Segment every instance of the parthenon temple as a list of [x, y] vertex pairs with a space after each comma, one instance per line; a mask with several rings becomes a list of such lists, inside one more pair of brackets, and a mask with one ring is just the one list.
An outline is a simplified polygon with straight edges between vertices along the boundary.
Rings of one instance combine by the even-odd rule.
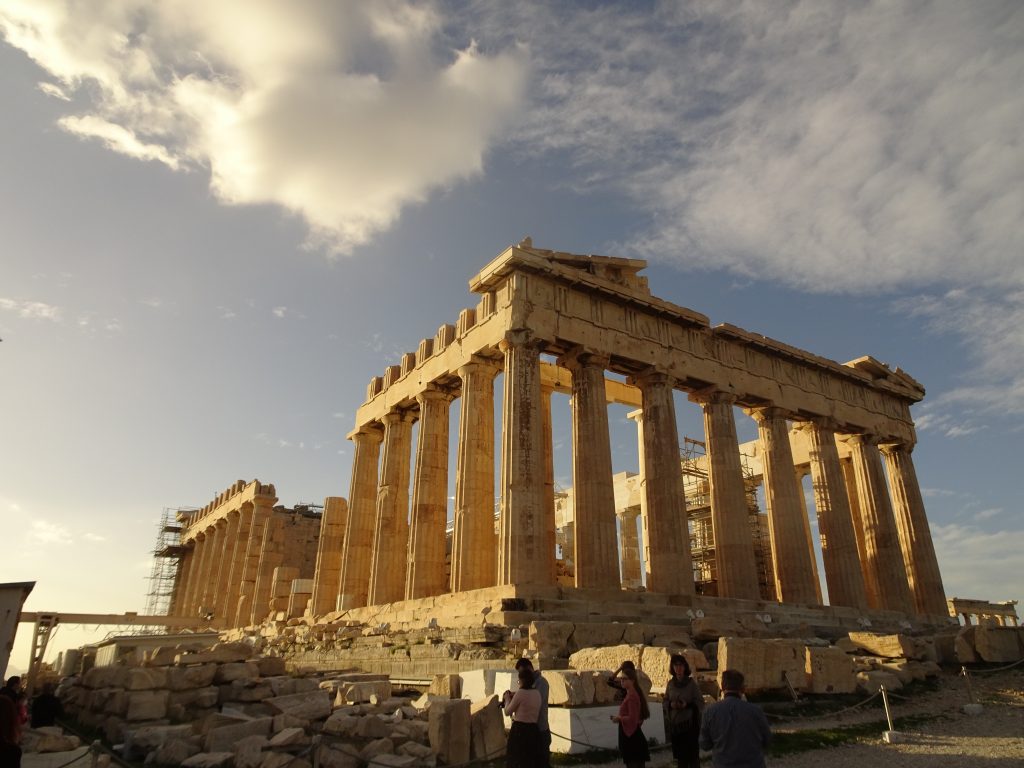
[[[569, 254], [536, 248], [528, 238], [500, 254], [468, 282], [478, 301], [371, 380], [351, 434], [354, 454], [348, 499], [330, 498], [317, 518], [274, 511], [274, 486], [240, 482], [205, 509], [184, 517], [172, 612], [186, 616], [205, 608], [227, 627], [258, 623], [269, 611], [348, 612], [353, 616], [413, 615], [417, 606], [494, 604], [509, 620], [606, 595], [606, 603], [697, 608], [705, 601], [820, 607], [824, 603], [802, 478], [809, 475], [828, 605], [854, 616], [872, 614], [943, 622], [949, 613], [912, 456], [916, 438], [909, 407], [924, 397], [924, 387], [903, 371], [866, 356], [841, 364], [732, 325], [711, 325], [706, 316], [651, 294], [642, 260]], [[553, 478], [552, 393], [571, 396], [572, 488], [557, 492]], [[613, 473], [608, 404], [628, 405], [637, 430], [638, 473]], [[676, 413], [679, 394], [703, 415], [704, 435], [681, 441]], [[756, 421], [758, 441], [740, 446], [736, 418]], [[448, 439], [453, 409], [457, 409], [457, 441]], [[449, 508], [450, 473], [454, 473], [454, 506]], [[752, 501], [760, 485], [764, 510]]]

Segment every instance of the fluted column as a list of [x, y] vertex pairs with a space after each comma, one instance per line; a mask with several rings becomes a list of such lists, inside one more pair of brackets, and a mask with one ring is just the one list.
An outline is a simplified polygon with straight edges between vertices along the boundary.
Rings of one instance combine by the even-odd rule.
[[348, 505], [346, 499], [339, 497], [327, 497], [325, 501], [321, 525], [311, 604], [312, 613], [317, 616], [336, 610], [337, 598], [339, 590], [341, 561], [344, 538], [348, 520]]
[[392, 411], [383, 417], [385, 431], [381, 467], [381, 478], [377, 493], [373, 545], [368, 593], [368, 605], [378, 605], [399, 601], [404, 598], [406, 567], [408, 552], [408, 532], [410, 460], [412, 413]]
[[556, 579], [556, 540], [555, 497], [553, 450], [553, 435], [551, 405], [553, 387], [542, 382], [541, 389], [542, 445], [544, 460], [543, 514], [545, 542], [544, 546], [546, 563], [544, 567], [550, 570], [552, 580]]
[[914, 609], [891, 503], [887, 492], [881, 460], [875, 438], [865, 435], [850, 435], [845, 438], [850, 446], [863, 527], [869, 594], [878, 594], [878, 608], [913, 613]]
[[577, 351], [564, 357], [558, 362], [572, 372], [572, 415], [575, 541], [575, 575], [577, 587], [605, 587], [616, 588], [620, 586], [617, 570], [609, 566], [618, 560], [610, 439], [608, 424], [604, 371], [609, 358]]
[[234, 542], [231, 547], [228, 581], [226, 592], [226, 609], [224, 614], [229, 626], [233, 626], [238, 616], [238, 609], [246, 560], [247, 549], [253, 514], [253, 508], [251, 504], [243, 504], [239, 510], [238, 526]]
[[349, 495], [349, 518], [343, 546], [338, 603], [339, 609], [346, 610], [366, 606], [371, 562], [380, 449], [383, 433], [377, 425], [364, 425], [349, 436], [354, 445], [354, 452]]
[[223, 526], [213, 522], [207, 530], [207, 546], [209, 550], [208, 556], [205, 558], [200, 595], [199, 607], [205, 612], [215, 612], [216, 582], [221, 551], [223, 546], [223, 538], [224, 530]]
[[219, 561], [218, 566], [214, 604], [215, 617], [223, 623], [225, 627], [229, 627], [235, 615], [229, 613], [229, 591], [228, 587], [231, 569], [231, 561], [238, 535], [239, 523], [239, 512], [233, 510], [228, 512], [224, 521], [222, 546], [218, 556]]
[[638, 588], [643, 585], [642, 578], [637, 521], [639, 516], [639, 509], [634, 507], [616, 511], [619, 523], [620, 537], [621, 579], [622, 587], [631, 588]]
[[193, 561], [194, 549], [185, 546], [178, 560], [176, 575], [172, 598], [168, 615], [177, 616], [185, 616], [184, 607], [187, 588], [189, 571]]
[[800, 423], [808, 438], [810, 465], [825, 576], [831, 605], [852, 607], [864, 609], [868, 607], [867, 595], [862, 574], [852, 514], [833, 431], [829, 424], [814, 420]]
[[653, 371], [637, 377], [635, 381], [642, 394], [642, 415], [639, 420], [641, 495], [644, 526], [644, 550], [646, 562], [646, 587], [648, 591], [672, 594], [694, 595], [695, 591], [683, 480], [680, 464], [680, 452], [674, 400], [674, 381], [670, 376]]
[[187, 585], [182, 606], [182, 614], [186, 616], [197, 616], [197, 594], [205, 547], [205, 533], [198, 533], [193, 538], [193, 544], [192, 555]]
[[706, 391], [689, 396], [703, 407], [708, 464], [710, 497], [716, 556], [718, 595], [724, 597], [757, 600], [760, 596], [746, 494], [740, 461], [733, 409], [736, 397], [729, 393]]
[[260, 568], [264, 538], [268, 522], [272, 514], [276, 497], [255, 497], [253, 501], [252, 514], [248, 540], [246, 545], [236, 618], [233, 626], [239, 627], [255, 623], [265, 617], [267, 613], [266, 607], [258, 607], [256, 589]]
[[498, 558], [498, 583], [502, 585], [551, 584], [555, 574], [547, 569], [545, 507], [543, 494], [544, 464], [539, 355], [541, 344], [524, 331], [509, 331], [499, 346], [505, 355], [503, 409], [500, 534]]
[[948, 610], [938, 563], [921, 493], [911, 455], [911, 449], [901, 444], [885, 444], [880, 447], [887, 466], [889, 482], [901, 546], [917, 613], [927, 615], [945, 616]]
[[774, 407], [750, 409], [749, 413], [757, 422], [763, 457], [764, 493], [771, 538], [772, 555], [778, 601], [814, 605], [819, 602], [814, 581], [814, 566], [812, 553], [808, 548], [807, 524], [795, 471], [785, 411]]
[[432, 387], [417, 395], [420, 411], [409, 538], [409, 553], [405, 592], [406, 600], [439, 595], [447, 590], [445, 567], [448, 477], [449, 407], [452, 398], [451, 393]]
[[803, 489], [803, 478], [809, 474], [809, 469], [804, 467], [797, 467], [795, 471], [797, 485], [800, 491], [798, 498], [800, 506], [802, 526], [805, 534], [805, 546], [810, 554], [817, 604], [821, 606], [824, 602], [821, 587], [821, 581], [815, 554], [813, 537], [811, 532], [810, 517], [806, 499]]
[[494, 380], [500, 367], [493, 361], [475, 357], [458, 370], [462, 386], [460, 401], [459, 445], [457, 454], [451, 566], [451, 592], [457, 592], [493, 586], [497, 576], [497, 560], [495, 526], [494, 451]]

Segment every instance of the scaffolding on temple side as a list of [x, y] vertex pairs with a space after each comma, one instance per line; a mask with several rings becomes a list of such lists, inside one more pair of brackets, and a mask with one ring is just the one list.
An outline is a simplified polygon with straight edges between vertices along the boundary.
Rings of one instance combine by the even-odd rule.
[[[681, 452], [686, 508], [689, 527], [694, 579], [699, 594], [717, 595], [717, 574], [715, 544], [711, 513], [710, 490], [705, 442], [684, 436]], [[741, 453], [740, 457], [746, 494], [753, 549], [761, 598], [767, 600], [775, 600], [776, 596], [770, 538], [767, 515], [760, 511], [757, 496], [758, 485], [746, 456]]]
[[179, 518], [179, 513], [195, 511], [195, 508], [164, 508], [161, 515], [153, 555], [153, 563], [149, 583], [150, 587], [147, 597], [146, 616], [169, 615], [173, 604], [181, 557], [184, 551], [180, 540], [182, 528]]

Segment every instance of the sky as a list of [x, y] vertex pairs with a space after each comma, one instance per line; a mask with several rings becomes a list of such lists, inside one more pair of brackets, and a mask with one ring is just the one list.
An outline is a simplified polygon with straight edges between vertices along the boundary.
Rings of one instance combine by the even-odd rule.
[[[633, 3], [321, 2], [0, 0], [0, 540], [0, 581], [37, 581], [26, 609], [89, 612], [143, 611], [161, 510], [205, 504], [238, 478], [273, 482], [283, 505], [347, 495], [352, 452], [345, 438], [370, 379], [475, 302], [466, 282], [492, 258], [527, 235], [541, 248], [644, 259], [654, 295], [841, 362], [867, 354], [910, 372], [929, 392], [913, 410], [920, 438], [914, 454], [948, 595], [996, 600], [1024, 598], [1024, 522], [1020, 510], [1024, 406], [1024, 42], [1024, 6], [1016, 2], [757, 2]], [[637, 471], [635, 426], [615, 407], [610, 409], [615, 471]], [[567, 403], [556, 398], [556, 476], [562, 486], [572, 485]], [[700, 438], [700, 410], [679, 398], [680, 430]], [[53, 650], [110, 630], [63, 626]], [[12, 664], [24, 667], [29, 633], [22, 629]], [[740, 418], [740, 440], [757, 437], [752, 420]]]

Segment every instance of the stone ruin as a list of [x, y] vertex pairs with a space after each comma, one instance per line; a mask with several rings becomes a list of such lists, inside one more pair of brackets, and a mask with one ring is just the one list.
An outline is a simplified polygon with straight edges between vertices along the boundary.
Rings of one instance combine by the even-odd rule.
[[[203, 509], [180, 514], [180, 539], [164, 553], [175, 559], [170, 613], [220, 628], [226, 644], [212, 651], [154, 651], [141, 668], [97, 668], [64, 683], [62, 694], [77, 716], [149, 763], [273, 768], [286, 764], [356, 765], [370, 757], [379, 765], [450, 765], [504, 749], [504, 726], [494, 695], [512, 684], [513, 657], [529, 653], [551, 684], [553, 730], [567, 736], [608, 723], [610, 670], [632, 658], [657, 699], [673, 651], [686, 654], [706, 695], [716, 695], [718, 673], [729, 665], [745, 671], [751, 690], [838, 694], [892, 688], [938, 673], [940, 663], [1016, 661], [1024, 654], [1024, 638], [997, 607], [958, 603], [957, 612], [1000, 618], [960, 629], [950, 616], [911, 455], [916, 438], [909, 407], [924, 397], [923, 387], [902, 371], [867, 357], [840, 364], [694, 312], [651, 295], [641, 261], [539, 250], [528, 239], [502, 253], [469, 282], [480, 301], [371, 381], [350, 436], [355, 448], [348, 498], [328, 497], [320, 514], [278, 508], [274, 485], [238, 481]], [[554, 489], [551, 399], [555, 393], [571, 395], [574, 486], [561, 494]], [[639, 474], [613, 476], [607, 404], [629, 405], [638, 428]], [[699, 457], [682, 453], [675, 415], [677, 391], [702, 410], [705, 428]], [[823, 604], [800, 477], [810, 474], [829, 604]], [[740, 447], [736, 429], [737, 407], [757, 422], [759, 441]], [[433, 682], [424, 698], [392, 695], [402, 680]], [[501, 375], [501, 449], [495, 456], [495, 382]], [[460, 412], [456, 457], [448, 457], [450, 408]], [[751, 509], [751, 487], [763, 485], [766, 510]], [[448, 520], [448, 477], [453, 465], [455, 490], [452, 524]], [[418, 441], [410, 464], [412, 423], [418, 422]]]
[[[770, 617], [779, 624], [829, 625], [834, 629], [928, 627], [948, 623], [946, 599], [911, 454], [916, 438], [909, 408], [925, 394], [913, 377], [866, 356], [842, 365], [729, 324], [712, 326], [706, 316], [652, 295], [640, 260], [571, 254], [535, 248], [528, 239], [492, 260], [469, 284], [480, 301], [371, 381], [350, 437], [355, 447], [348, 499], [328, 498], [319, 521], [309, 520], [299, 548], [275, 511], [274, 486], [240, 481], [204, 509], [183, 517], [171, 613], [184, 617], [205, 612], [221, 628], [258, 626], [262, 621], [343, 615], [358, 625], [411, 629], [431, 624], [454, 630], [524, 627], [532, 621], [659, 621], [684, 624], [697, 612]], [[608, 402], [637, 406], [639, 473], [635, 480], [635, 536], [617, 513], [608, 424]], [[689, 512], [676, 423], [676, 391], [701, 408], [705, 424], [702, 486], [703, 515]], [[556, 391], [572, 397], [572, 448], [574, 475], [571, 511], [557, 515], [552, 465], [551, 397]], [[757, 421], [759, 475], [767, 507], [753, 530], [736, 432], [736, 407]], [[799, 473], [811, 476], [830, 605], [823, 605]], [[448, 457], [449, 412], [456, 400], [460, 415], [457, 456]], [[502, 379], [501, 455], [495, 456], [495, 380]], [[448, 527], [448, 476], [454, 463], [454, 517]], [[418, 442], [410, 464], [412, 422], [418, 422]]]

